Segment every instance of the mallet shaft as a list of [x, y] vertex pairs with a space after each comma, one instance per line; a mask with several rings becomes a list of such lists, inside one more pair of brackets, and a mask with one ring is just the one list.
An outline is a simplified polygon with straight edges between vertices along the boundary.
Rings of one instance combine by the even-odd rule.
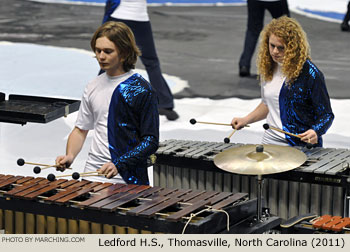
[[234, 129], [228, 137], [229, 138], [231, 138], [233, 134], [238, 130], [236, 129]]
[[[58, 165], [47, 165], [43, 167], [42, 166], [41, 170], [54, 167], [58, 167]], [[67, 169], [73, 169], [70, 167], [66, 167], [68, 168], [64, 168]]]
[[197, 123], [206, 124], [218, 125], [227, 126], [233, 126], [231, 124], [223, 123], [208, 122], [197, 121]]
[[279, 132], [292, 136], [296, 137], [301, 139], [301, 136], [291, 133], [285, 131], [278, 128], [272, 127], [270, 125], [270, 128]]
[[106, 176], [106, 174], [88, 174], [84, 175], [81, 175], [81, 177], [95, 176]]

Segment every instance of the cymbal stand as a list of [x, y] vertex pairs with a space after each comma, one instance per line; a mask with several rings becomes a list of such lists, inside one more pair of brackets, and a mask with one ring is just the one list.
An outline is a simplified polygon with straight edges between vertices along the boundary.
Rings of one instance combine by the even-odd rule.
[[262, 175], [257, 175], [257, 207], [257, 222], [262, 222], [262, 194], [263, 180]]
[[230, 233], [252, 234], [256, 234], [269, 233], [274, 232], [273, 230], [281, 224], [282, 220], [281, 218], [274, 216], [270, 216], [269, 212], [263, 213], [262, 200], [262, 191], [263, 185], [264, 179], [263, 181], [262, 175], [257, 175], [257, 211], [256, 215], [252, 216], [251, 217], [236, 225], [230, 227]]

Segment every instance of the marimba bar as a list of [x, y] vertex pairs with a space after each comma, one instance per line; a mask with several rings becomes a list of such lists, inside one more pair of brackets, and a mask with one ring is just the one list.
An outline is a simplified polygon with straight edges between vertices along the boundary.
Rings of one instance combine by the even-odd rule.
[[[61, 179], [51, 182], [44, 178], [40, 178], [6, 175], [0, 175], [0, 230], [4, 229], [6, 233], [30, 234], [37, 233], [183, 233], [218, 233], [226, 231], [228, 220], [231, 227], [256, 214], [256, 199], [249, 200], [246, 193], [215, 192], [202, 190], [180, 189], [172, 189], [157, 187], [82, 181]], [[197, 215], [190, 220], [190, 215]], [[230, 216], [227, 219], [226, 213]]]
[[313, 233], [320, 234], [350, 234], [350, 217], [345, 217], [328, 215], [325, 215], [312, 218], [302, 219], [302, 220], [287, 226], [282, 229], [282, 233], [286, 234], [290, 233], [297, 234], [315, 234]]
[[[303, 150], [308, 157], [306, 163], [292, 171], [264, 176], [263, 196], [266, 203], [266, 207], [270, 208], [271, 213], [285, 219], [308, 213], [313, 213], [319, 215], [327, 214], [345, 216], [349, 216], [349, 210], [350, 180], [349, 172], [350, 154], [348, 149], [315, 148], [310, 149], [304, 148]], [[256, 176], [248, 176], [228, 173], [216, 167], [213, 162], [215, 155], [229, 148], [242, 146], [243, 144], [230, 143], [230, 144], [210, 142], [179, 140], [168, 140], [161, 143], [157, 153], [157, 160], [154, 166], [154, 185], [170, 188], [177, 188], [201, 190], [208, 190], [234, 192], [244, 192], [249, 194], [251, 198], [257, 197], [256, 186]]]

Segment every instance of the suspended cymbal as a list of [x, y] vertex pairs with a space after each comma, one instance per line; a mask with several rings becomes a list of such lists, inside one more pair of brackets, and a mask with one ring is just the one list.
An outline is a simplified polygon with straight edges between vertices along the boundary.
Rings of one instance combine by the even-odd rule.
[[307, 157], [303, 152], [293, 147], [273, 145], [243, 145], [245, 146], [231, 148], [220, 153], [215, 156], [214, 162], [217, 167], [228, 172], [249, 175], [260, 175], [278, 173], [288, 171], [298, 167], [306, 161]]

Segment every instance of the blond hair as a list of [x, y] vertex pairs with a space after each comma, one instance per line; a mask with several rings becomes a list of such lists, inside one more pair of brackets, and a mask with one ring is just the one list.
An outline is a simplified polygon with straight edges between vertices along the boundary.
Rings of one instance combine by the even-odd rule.
[[261, 34], [261, 39], [257, 61], [258, 74], [259, 74], [261, 82], [270, 81], [272, 80], [274, 68], [276, 63], [273, 60], [270, 55], [269, 48], [269, 39], [272, 34], [280, 38], [283, 42], [285, 47], [282, 69], [283, 74], [286, 76], [286, 82], [289, 86], [296, 80], [300, 73], [306, 60], [311, 59], [310, 52], [310, 48], [306, 34], [297, 20], [286, 16], [283, 16], [277, 19], [274, 19], [268, 24], [264, 28]]

